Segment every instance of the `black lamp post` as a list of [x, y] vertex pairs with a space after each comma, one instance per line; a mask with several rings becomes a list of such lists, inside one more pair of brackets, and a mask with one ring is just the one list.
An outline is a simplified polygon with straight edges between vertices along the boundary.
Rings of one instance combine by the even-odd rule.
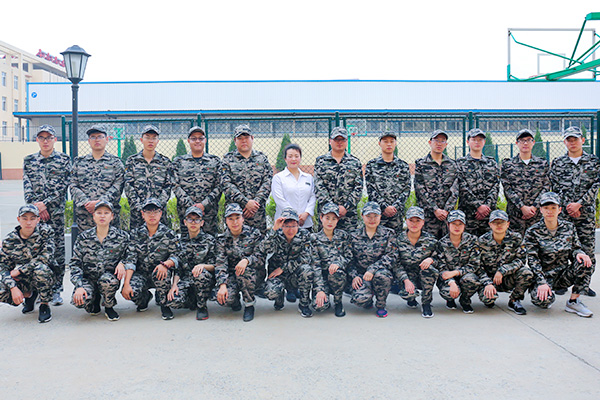
[[[70, 140], [71, 142], [71, 157], [73, 161], [78, 155], [78, 94], [79, 84], [83, 79], [88, 58], [91, 56], [84, 49], [74, 44], [62, 53], [64, 59], [66, 72], [68, 78], [72, 83], [72, 128]], [[78, 234], [78, 228], [75, 222], [75, 218], [73, 218], [73, 222], [71, 234], [72, 242], [73, 246]]]

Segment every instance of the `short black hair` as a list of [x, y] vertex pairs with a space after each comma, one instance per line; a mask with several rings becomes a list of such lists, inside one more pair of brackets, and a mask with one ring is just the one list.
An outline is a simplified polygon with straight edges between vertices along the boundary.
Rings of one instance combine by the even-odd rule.
[[284, 149], [284, 159], [285, 157], [286, 159], [288, 150], [297, 150], [302, 158], [302, 151], [299, 145], [295, 144], [288, 144]]

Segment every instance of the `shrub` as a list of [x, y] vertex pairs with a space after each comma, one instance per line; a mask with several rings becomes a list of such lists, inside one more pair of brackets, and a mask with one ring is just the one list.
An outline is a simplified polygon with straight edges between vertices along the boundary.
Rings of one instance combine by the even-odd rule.
[[176, 157], [187, 154], [187, 150], [184, 142], [182, 139], [178, 139], [180, 140], [177, 142], [176, 150], [175, 154], [172, 159], [173, 161]]
[[135, 142], [132, 136], [129, 136], [129, 137], [125, 139], [124, 144], [123, 152], [121, 158], [124, 164], [125, 164], [126, 161], [128, 157], [137, 153], [137, 150]]
[[232, 138], [228, 151], [228, 152], [232, 152], [232, 151], [236, 150], [236, 147], [234, 139]]
[[536, 128], [535, 138], [534, 136], [535, 143], [532, 150], [532, 155], [542, 158], [547, 159], [547, 154], [544, 148], [543, 141], [539, 128], [537, 130]]
[[288, 133], [285, 133], [282, 139], [282, 140], [279, 152], [277, 158], [276, 163], [276, 167], [277, 171], [282, 171], [286, 168], [285, 157], [284, 151], [286, 146], [292, 142]]
[[491, 134], [488, 131], [486, 134], [486, 140], [485, 145], [483, 150], [483, 154], [490, 157], [495, 158], [493, 159], [498, 160], [498, 156], [496, 146], [494, 146]]

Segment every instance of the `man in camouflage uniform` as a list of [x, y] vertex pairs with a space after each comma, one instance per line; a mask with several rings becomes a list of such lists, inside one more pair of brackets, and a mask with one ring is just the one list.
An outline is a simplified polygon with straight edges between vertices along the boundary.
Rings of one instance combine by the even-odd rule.
[[222, 185], [226, 198], [226, 204], [236, 203], [243, 207], [243, 216], [246, 224], [259, 230], [264, 235], [267, 229], [266, 222], [266, 203], [270, 193], [273, 171], [266, 154], [252, 149], [254, 138], [248, 125], [241, 125], [235, 128], [234, 138], [236, 150], [229, 152], [223, 157], [222, 168]]
[[507, 202], [507, 213], [510, 219], [510, 226], [512, 231], [517, 232], [522, 236], [529, 227], [541, 219], [541, 215], [539, 211], [539, 199], [541, 194], [550, 190], [549, 165], [545, 159], [532, 155], [532, 150], [535, 143], [533, 133], [527, 129], [523, 129], [517, 134], [516, 143], [520, 153], [512, 158], [505, 158], [501, 165], [501, 182]]
[[4, 239], [0, 253], [0, 301], [14, 306], [24, 303], [23, 313], [29, 313], [33, 311], [37, 295], [39, 294], [41, 303], [39, 309], [39, 322], [43, 323], [51, 320], [51, 312], [48, 304], [52, 299], [53, 292], [52, 288], [54, 275], [49, 265], [54, 249], [54, 234], [48, 225], [39, 224], [39, 211], [36, 206], [30, 204], [20, 207], [18, 213], [18, 219], [19, 225]]
[[447, 217], [449, 234], [445, 236], [438, 242], [436, 252], [440, 275], [437, 284], [441, 297], [446, 300], [446, 307], [450, 309], [457, 309], [455, 299], [460, 296], [459, 301], [464, 313], [473, 313], [471, 302], [472, 295], [476, 293], [480, 285], [477, 273], [480, 267], [480, 250], [477, 237], [465, 232], [466, 218], [464, 213], [459, 210], [452, 210]]
[[402, 298], [407, 300], [407, 305], [411, 308], [419, 307], [416, 299], [417, 293], [416, 289], [422, 290], [421, 296], [422, 304], [422, 317], [427, 318], [433, 317], [431, 306], [433, 289], [439, 274], [435, 266], [435, 251], [437, 244], [436, 238], [423, 230], [425, 215], [423, 208], [413, 206], [408, 209], [406, 216], [407, 230], [400, 233], [397, 240], [398, 250], [398, 260], [394, 267], [394, 274], [398, 282], [403, 284], [404, 289], [399, 292]]
[[202, 209], [191, 205], [183, 214], [183, 220], [187, 229], [180, 237], [181, 253], [179, 267], [175, 273], [173, 284], [168, 294], [168, 306], [174, 308], [183, 308], [188, 307], [197, 309], [196, 320], [204, 320], [208, 319], [207, 301], [215, 284], [215, 238], [202, 230], [204, 222]]
[[243, 319], [246, 323], [254, 319], [255, 289], [258, 274], [265, 278], [265, 260], [254, 256], [252, 266], [250, 260], [261, 240], [262, 236], [259, 230], [244, 224], [243, 209], [236, 203], [227, 205], [224, 215], [226, 228], [223, 234], [218, 235], [217, 239], [215, 268], [216, 274], [216, 284], [219, 289], [217, 295], [217, 301], [223, 306], [231, 307], [233, 311], [241, 311], [240, 292], [241, 292], [245, 307]]
[[411, 182], [410, 169], [408, 164], [393, 154], [396, 148], [397, 136], [395, 132], [382, 132], [379, 137], [379, 145], [383, 153], [378, 157], [369, 161], [366, 166], [365, 173], [365, 179], [369, 201], [377, 202], [380, 206], [382, 210], [382, 224], [387, 227], [397, 231], [402, 228], [405, 204], [411, 189]]
[[530, 286], [533, 280], [533, 274], [530, 269], [525, 266], [526, 260], [526, 253], [525, 248], [522, 244], [522, 237], [519, 233], [509, 230], [509, 217], [507, 213], [501, 210], [494, 210], [490, 215], [490, 224], [491, 231], [486, 233], [479, 238], [479, 245], [481, 251], [479, 277], [481, 284], [479, 291], [479, 298], [487, 307], [492, 308], [498, 297], [498, 292], [511, 292], [507, 307], [519, 315], [525, 315], [526, 311], [521, 302], [526, 291]]
[[203, 230], [213, 236], [218, 235], [217, 218], [218, 209], [221, 196], [221, 161], [218, 157], [205, 152], [206, 137], [204, 131], [198, 126], [193, 126], [188, 133], [188, 142], [191, 150], [189, 154], [177, 157], [173, 162], [173, 176], [174, 192], [177, 199], [177, 208], [181, 223], [181, 231], [185, 233], [184, 214], [189, 207], [194, 206], [202, 210], [204, 214], [203, 223]]
[[342, 317], [346, 315], [342, 302], [342, 296], [347, 284], [348, 268], [353, 256], [350, 244], [350, 234], [343, 230], [336, 227], [339, 220], [339, 207], [333, 203], [327, 203], [321, 209], [320, 219], [322, 230], [312, 235], [313, 259], [317, 266], [321, 268], [324, 282], [327, 284], [327, 293], [333, 295], [334, 303], [334, 312], [337, 317]]
[[[171, 195], [171, 173], [172, 167], [171, 162], [167, 157], [155, 151], [159, 140], [159, 133], [158, 128], [148, 124], [142, 131], [141, 141], [144, 149], [138, 153], [131, 156], [127, 159], [125, 166], [125, 192], [129, 202], [130, 208], [130, 231], [145, 224], [140, 213], [146, 199], [151, 198], [157, 199], [161, 204], [160, 209], [164, 210]], [[161, 223], [168, 224], [165, 211], [162, 216]]]
[[341, 127], [334, 127], [331, 132], [329, 142], [332, 150], [324, 155], [317, 157], [314, 168], [315, 193], [320, 213], [320, 208], [327, 203], [337, 204], [339, 208], [340, 220], [338, 224], [338, 228], [350, 231], [358, 226], [357, 212], [356, 208], [361, 198], [363, 189], [362, 164], [358, 158], [346, 152], [347, 142], [347, 130]]
[[488, 231], [488, 216], [496, 208], [499, 188], [499, 169], [495, 160], [483, 154], [482, 150], [485, 145], [486, 135], [482, 130], [475, 128], [469, 131], [467, 135], [470, 150], [469, 154], [456, 160], [459, 192], [459, 199], [458, 208], [465, 213], [466, 221], [466, 231], [478, 237]]
[[425, 215], [425, 223], [423, 230], [431, 234], [439, 240], [447, 233], [447, 225], [446, 220], [449, 212], [455, 209], [458, 196], [458, 186], [456, 162], [443, 153], [447, 146], [448, 134], [441, 130], [435, 130], [430, 137], [429, 143], [431, 150], [428, 155], [415, 161], [415, 169], [414, 186], [418, 205], [424, 209]]
[[70, 158], [65, 154], [54, 150], [54, 144], [56, 140], [56, 134], [54, 128], [48, 124], [38, 128], [37, 141], [40, 148], [40, 152], [25, 156], [23, 166], [23, 181], [25, 202], [36, 206], [39, 210], [41, 221], [49, 225], [52, 229], [54, 236], [54, 243], [55, 249], [49, 265], [54, 273], [54, 281], [52, 305], [61, 305], [63, 301], [60, 294], [63, 289], [63, 282], [65, 270], [64, 214], [67, 190], [69, 184], [71, 164]]
[[534, 282], [530, 291], [532, 304], [542, 308], [549, 308], [555, 300], [555, 292], [572, 287], [572, 292], [570, 298], [566, 303], [565, 310], [583, 317], [590, 317], [594, 314], [580, 301], [580, 295], [585, 293], [588, 288], [593, 270], [593, 264], [590, 258], [583, 250], [578, 238], [575, 226], [572, 223], [558, 217], [561, 212], [560, 204], [564, 204], [555, 192], [547, 192], [542, 195], [540, 202], [543, 219], [529, 228], [524, 239], [524, 244], [527, 251], [528, 263], [534, 275]]
[[69, 265], [70, 269], [70, 279], [74, 286], [71, 304], [93, 315], [100, 313], [100, 305], [103, 297], [106, 317], [111, 321], [119, 320], [119, 316], [113, 307], [118, 303], [115, 296], [120, 286], [120, 281], [125, 275], [125, 266], [129, 242], [129, 237], [128, 233], [110, 224], [114, 217], [114, 211], [111, 203], [101, 200], [95, 203], [93, 217], [96, 226], [82, 232], [77, 238]]
[[[309, 231], [299, 228], [299, 222], [298, 213], [290, 207], [285, 207], [282, 212], [281, 217], [275, 220], [273, 229], [269, 231], [253, 256], [258, 258], [258, 260], [265, 259], [268, 254], [272, 254], [269, 263], [269, 274], [265, 287], [265, 294], [268, 300], [274, 300], [274, 309], [281, 310], [284, 306], [284, 290], [299, 290], [299, 311], [303, 317], [312, 317], [311, 305], [316, 311], [321, 312], [329, 307], [325, 292], [325, 288], [321, 268], [314, 265], [312, 258], [311, 238]], [[311, 303], [311, 290], [313, 294], [313, 299]]]
[[361, 212], [365, 226], [351, 233], [351, 243], [353, 255], [353, 259], [350, 265], [349, 272], [352, 284], [351, 297], [351, 303], [364, 308], [372, 308], [374, 295], [376, 298], [377, 316], [381, 318], [387, 317], [386, 303], [393, 277], [392, 272], [397, 261], [398, 251], [394, 231], [380, 225], [381, 217], [381, 211], [379, 205], [374, 202], [367, 202]]
[[113, 225], [119, 228], [120, 201], [124, 185], [124, 170], [122, 161], [117, 157], [105, 151], [108, 140], [106, 129], [100, 125], [94, 125], [87, 131], [88, 139], [92, 152], [87, 155], [78, 157], [74, 161], [71, 176], [70, 190], [74, 205], [74, 211], [75, 221], [81, 232], [94, 227], [93, 216], [96, 204], [100, 201], [108, 202], [112, 205], [114, 213]]
[[149, 293], [149, 288], [155, 288], [156, 304], [161, 307], [161, 313], [164, 320], [173, 320], [173, 313], [167, 305], [167, 294], [170, 289], [174, 271], [178, 268], [181, 249], [175, 233], [161, 222], [163, 201], [151, 197], [141, 204], [141, 213], [145, 223], [131, 232], [128, 260], [125, 267], [136, 272], [130, 275], [126, 275], [122, 291], [123, 297], [134, 302], [137, 306], [137, 312], [146, 311], [153, 294]]
[[[600, 161], [597, 156], [584, 152], [582, 147], [585, 141], [579, 127], [570, 127], [564, 131], [563, 136], [564, 142], [568, 153], [553, 160], [550, 171], [550, 180], [553, 192], [557, 193], [562, 201], [561, 206], [563, 210], [560, 217], [574, 224], [583, 250], [591, 259], [593, 264], [591, 274], [595, 269], [595, 221], [596, 199], [600, 182]], [[595, 292], [588, 288], [584, 294], [595, 296]]]

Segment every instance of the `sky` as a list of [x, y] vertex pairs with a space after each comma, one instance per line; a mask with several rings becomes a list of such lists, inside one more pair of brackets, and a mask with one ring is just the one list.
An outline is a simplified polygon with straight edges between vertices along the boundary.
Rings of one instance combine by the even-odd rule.
[[[425, 80], [506, 80], [507, 28], [580, 28], [587, 13], [600, 11], [598, 1], [580, 0], [567, 2], [551, 0], [458, 1], [370, 1], [305, 0], [301, 2], [256, 0], [250, 1], [136, 1], [49, 1], [31, 0], [26, 2], [12, 1], [1, 6], [0, 40], [34, 54], [40, 49], [57, 56], [69, 46], [77, 44], [91, 54], [85, 76], [87, 82], [213, 80], [319, 80], [342, 79]], [[595, 27], [600, 34], [600, 21], [592, 21], [585, 27]], [[567, 43], [568, 51], [575, 43]]]

